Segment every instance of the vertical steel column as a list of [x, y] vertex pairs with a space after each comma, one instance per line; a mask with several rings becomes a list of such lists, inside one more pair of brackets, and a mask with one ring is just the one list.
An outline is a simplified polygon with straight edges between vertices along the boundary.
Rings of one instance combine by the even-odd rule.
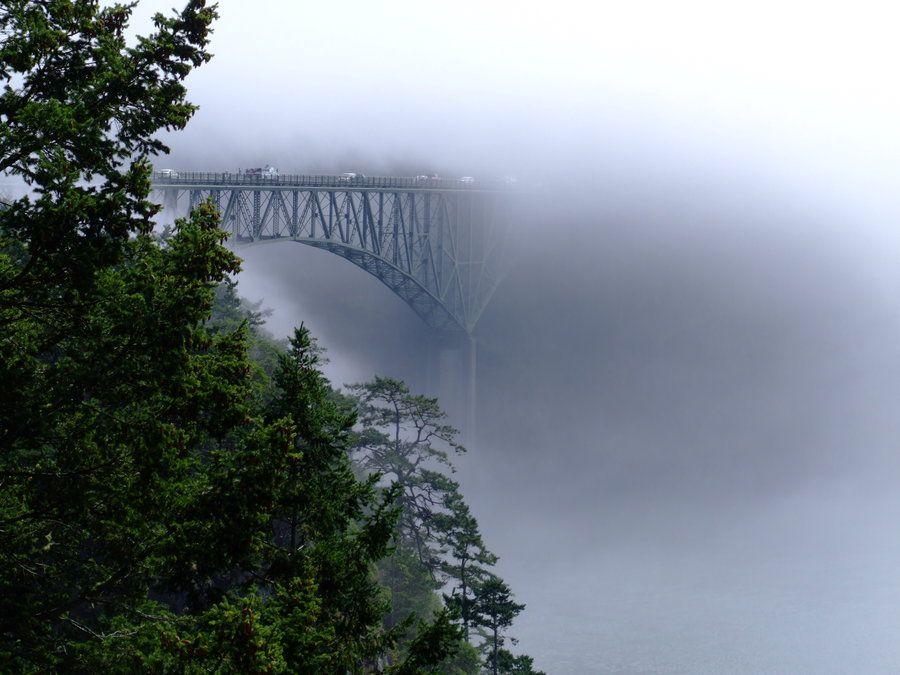
[[422, 276], [423, 283], [427, 288], [431, 288], [434, 284], [429, 282], [430, 271], [431, 245], [430, 237], [431, 227], [431, 192], [426, 192], [423, 197], [423, 229], [421, 258]]
[[252, 218], [251, 227], [251, 237], [254, 241], [259, 238], [261, 224], [260, 223], [260, 206], [261, 194], [259, 190], [254, 190], [253, 193]]
[[476, 339], [470, 334], [468, 334], [468, 370], [466, 399], [466, 417], [467, 443], [474, 445], [476, 441], [477, 419], [477, 348]]
[[382, 248], [383, 244], [384, 231], [383, 227], [384, 199], [384, 192], [379, 190], [378, 197], [378, 208], [377, 231], [377, 236], [379, 243], [379, 248]]
[[329, 205], [327, 238], [333, 238], [334, 218], [336, 207], [336, 199], [334, 191], [328, 192], [329, 198]]
[[399, 210], [402, 209], [402, 201], [399, 193], [393, 193], [393, 200], [392, 218], [393, 224], [392, 230], [393, 248], [393, 262], [395, 266], [398, 264], [399, 258]]

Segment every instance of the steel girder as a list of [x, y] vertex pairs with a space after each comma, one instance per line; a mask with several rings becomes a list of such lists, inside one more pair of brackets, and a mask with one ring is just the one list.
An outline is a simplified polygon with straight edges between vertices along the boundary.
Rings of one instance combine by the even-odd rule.
[[347, 259], [376, 277], [409, 305], [428, 325], [438, 329], [472, 332], [506, 270], [507, 239], [513, 218], [510, 192], [496, 190], [417, 189], [342, 187], [337, 186], [317, 187], [275, 184], [233, 185], [192, 181], [188, 184], [154, 183], [154, 189], [163, 193], [163, 204], [175, 206], [186, 192], [190, 209], [210, 198], [219, 209], [231, 244], [238, 246], [256, 242], [293, 241], [326, 250]]

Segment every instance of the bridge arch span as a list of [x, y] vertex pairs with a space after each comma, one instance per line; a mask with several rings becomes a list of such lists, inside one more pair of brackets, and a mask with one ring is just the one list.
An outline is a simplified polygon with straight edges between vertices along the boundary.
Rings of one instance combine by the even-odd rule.
[[307, 238], [268, 238], [242, 243], [241, 248], [289, 241], [329, 252], [347, 260], [368, 273], [382, 283], [407, 304], [426, 324], [435, 329], [449, 331], [467, 331], [466, 327], [460, 323], [458, 318], [448, 312], [441, 301], [418, 281], [388, 261], [366, 250], [337, 243]]
[[345, 180], [326, 176], [291, 176], [272, 179], [231, 174], [195, 174], [170, 172], [153, 174], [153, 189], [162, 194], [162, 203], [177, 213], [179, 200], [185, 198], [190, 209], [204, 199], [213, 201], [221, 212], [223, 227], [230, 233], [228, 244], [235, 248], [251, 244], [291, 241], [332, 252], [372, 274], [409, 305], [429, 326], [442, 331], [462, 331], [470, 336], [506, 270], [510, 229], [513, 222], [513, 191], [502, 185], [482, 185], [470, 182], [383, 178]]

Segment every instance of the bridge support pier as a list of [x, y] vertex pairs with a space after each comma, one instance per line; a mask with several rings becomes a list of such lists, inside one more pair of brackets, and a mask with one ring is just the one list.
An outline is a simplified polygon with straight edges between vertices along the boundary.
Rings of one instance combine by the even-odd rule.
[[177, 210], [178, 206], [178, 189], [167, 189], [163, 191], [163, 207], [164, 211], [173, 222], [178, 214]]
[[477, 345], [475, 337], [468, 334], [468, 343], [467, 347], [468, 357], [467, 388], [466, 399], [466, 427], [464, 432], [468, 443], [475, 446], [477, 438]]
[[441, 407], [448, 413], [449, 423], [460, 428], [464, 443], [474, 446], [476, 441], [478, 416], [477, 399], [477, 344], [475, 338], [463, 333], [445, 333], [434, 331], [429, 335], [426, 364], [426, 389], [430, 395], [438, 396]]

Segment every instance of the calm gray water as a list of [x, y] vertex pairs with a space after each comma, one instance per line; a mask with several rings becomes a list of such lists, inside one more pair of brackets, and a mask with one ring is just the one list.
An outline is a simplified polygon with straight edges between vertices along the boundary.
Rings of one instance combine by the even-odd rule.
[[[862, 494], [827, 499], [797, 499], [771, 505], [780, 523], [774, 526], [767, 512], [733, 522], [694, 515], [613, 513], [605, 517], [627, 519], [630, 535], [589, 542], [568, 533], [552, 551], [543, 551], [544, 542], [536, 542], [529, 557], [522, 542], [533, 536], [554, 539], [540, 530], [503, 535], [500, 529], [491, 540], [504, 539], [515, 552], [503, 565], [507, 578], [529, 604], [516, 629], [525, 647], [552, 673], [891, 673], [900, 671], [900, 547], [897, 543], [900, 503], [868, 499]], [[705, 530], [685, 547], [661, 529], [674, 521], [676, 527]]]

